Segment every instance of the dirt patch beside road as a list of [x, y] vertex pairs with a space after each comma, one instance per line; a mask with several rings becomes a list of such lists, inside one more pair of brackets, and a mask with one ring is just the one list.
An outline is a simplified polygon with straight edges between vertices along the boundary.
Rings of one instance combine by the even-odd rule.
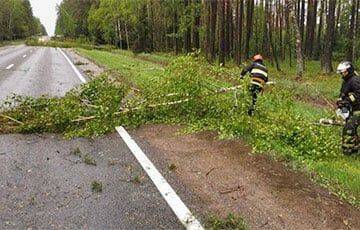
[[246, 219], [251, 229], [360, 229], [360, 212], [349, 204], [341, 202], [338, 198], [332, 195], [325, 189], [311, 182], [307, 176], [300, 172], [296, 172], [289, 169], [282, 164], [274, 161], [265, 156], [250, 156], [251, 148], [241, 140], [227, 140], [223, 141], [217, 140], [217, 134], [210, 132], [205, 132], [189, 135], [180, 135], [176, 133], [182, 128], [163, 125], [149, 125], [135, 131], [135, 135], [143, 139], [158, 152], [163, 154], [159, 158], [166, 161], [165, 165], [176, 165], [175, 176], [199, 197], [203, 200], [200, 208], [205, 208], [207, 213], [213, 213], [225, 216], [231, 212], [241, 215]]
[[91, 77], [95, 77], [103, 73], [105, 69], [97, 65], [88, 59], [78, 54], [75, 50], [71, 49], [66, 49], [66, 53], [70, 56], [73, 62], [76, 66], [79, 69], [88, 76]]

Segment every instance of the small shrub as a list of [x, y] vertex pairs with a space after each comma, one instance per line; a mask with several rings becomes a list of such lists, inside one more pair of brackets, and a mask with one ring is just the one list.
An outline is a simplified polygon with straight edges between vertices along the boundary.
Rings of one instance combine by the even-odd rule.
[[217, 230], [244, 230], [248, 229], [246, 223], [242, 217], [234, 215], [235, 214], [230, 213], [225, 219], [220, 218], [216, 216], [211, 216], [207, 222], [206, 226], [208, 229]]
[[87, 154], [86, 153], [83, 157], [83, 162], [88, 165], [91, 165], [96, 166], [97, 164], [95, 160], [93, 159], [91, 155]]
[[91, 184], [91, 188], [92, 192], [99, 193], [101, 193], [103, 191], [103, 187], [102, 182], [98, 181], [93, 181]]
[[81, 155], [82, 155], [80, 150], [79, 147], [76, 148], [71, 151], [71, 154], [76, 156], [81, 157]]

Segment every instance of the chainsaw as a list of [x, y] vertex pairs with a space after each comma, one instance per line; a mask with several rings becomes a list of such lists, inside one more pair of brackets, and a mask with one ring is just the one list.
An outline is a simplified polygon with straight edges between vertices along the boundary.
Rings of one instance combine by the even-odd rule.
[[318, 125], [331, 126], [342, 126], [344, 125], [347, 118], [349, 117], [350, 113], [348, 109], [344, 108], [340, 109], [337, 109], [336, 112], [337, 117], [341, 118], [341, 120], [340, 121], [335, 119], [321, 118], [318, 123], [314, 123]]
[[315, 125], [330, 126], [343, 126], [345, 123], [342, 121], [337, 120], [333, 119], [325, 118], [321, 118], [318, 122], [314, 123]]

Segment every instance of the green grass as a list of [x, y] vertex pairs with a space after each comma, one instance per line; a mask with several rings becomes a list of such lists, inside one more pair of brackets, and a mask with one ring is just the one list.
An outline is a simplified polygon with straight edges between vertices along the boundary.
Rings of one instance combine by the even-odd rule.
[[[295, 68], [284, 69], [282, 73], [270, 68], [270, 80], [276, 81], [275, 85], [267, 87], [266, 91], [259, 99], [257, 111], [254, 117], [247, 116], [247, 109], [250, 98], [247, 89], [250, 79], [239, 80], [239, 68], [230, 66], [225, 68], [210, 65], [203, 59], [192, 55], [175, 57], [158, 54], [145, 57], [134, 56], [130, 51], [106, 52], [97, 50], [76, 49], [83, 55], [108, 69], [110, 74], [94, 80], [60, 99], [42, 99], [25, 101], [20, 107], [5, 114], [23, 123], [17, 130], [24, 132], [61, 132], [69, 136], [89, 136], [100, 135], [112, 131], [114, 126], [122, 125], [134, 127], [148, 123], [158, 123], [183, 124], [187, 125], [187, 131], [211, 130], [219, 133], [220, 138], [244, 138], [253, 148], [253, 152], [258, 154], [265, 153], [286, 161], [294, 167], [308, 171], [310, 175], [316, 174], [314, 179], [348, 201], [358, 206], [360, 199], [360, 161], [359, 157], [346, 157], [341, 152], [341, 127], [326, 127], [314, 125], [320, 118], [334, 118], [332, 109], [320, 101], [325, 100], [334, 101], [337, 96], [341, 82], [337, 75], [321, 76], [318, 62], [308, 62], [308, 71], [300, 82], [294, 79]], [[214, 94], [214, 90], [233, 85], [243, 86], [234, 93]], [[135, 109], [128, 113], [119, 113], [120, 106], [124, 105], [124, 99], [130, 95], [134, 96], [125, 103], [125, 108]], [[0, 129], [9, 130], [6, 125], [10, 121], [0, 117]], [[170, 106], [158, 105], [171, 101], [184, 101]], [[79, 118], [93, 117], [88, 120], [77, 122]], [[162, 64], [163, 60], [169, 63], [165, 68]], [[122, 76], [114, 78], [114, 74]], [[154, 61], [160, 58], [162, 62]], [[155, 104], [159, 106], [149, 107]]]
[[129, 80], [135, 83], [136, 87], [142, 88], [146, 87], [150, 84], [156, 84], [160, 77], [164, 71], [164, 68], [149, 61], [144, 60], [140, 60], [134, 57], [127, 51], [123, 51], [116, 53], [109, 53], [109, 52], [93, 50], [77, 49], [80, 54], [84, 55], [94, 61], [99, 65], [104, 66], [108, 69], [116, 71]]
[[[352, 157], [346, 158], [341, 158], [325, 161], [320, 161], [313, 164], [312, 169], [318, 173], [318, 177], [316, 178], [319, 182], [335, 191], [339, 191], [338, 195], [345, 199], [346, 199], [353, 203], [358, 204], [358, 195], [360, 192], [360, 182], [359, 184], [360, 169], [359, 165], [360, 163], [359, 159]], [[346, 192], [342, 192], [342, 188], [347, 188], [347, 190], [355, 192], [353, 194], [347, 194]]]
[[152, 62], [156, 64], [165, 65], [167, 64], [176, 57], [170, 54], [162, 53], [150, 53], [152, 54], [147, 53], [143, 53], [135, 54], [131, 51], [126, 50], [116, 49], [117, 50], [113, 50], [112, 53], [134, 58], [147, 61]]
[[[270, 91], [284, 92], [280, 99], [277, 93], [265, 93], [258, 106], [260, 113], [269, 113], [262, 118], [271, 123], [282, 122], [281, 116], [301, 117], [307, 124], [303, 127], [299, 127], [299, 131], [311, 129], [310, 133], [318, 133], [319, 137], [312, 135], [313, 138], [301, 146], [301, 141], [296, 145], [284, 142], [279, 134], [284, 130], [284, 135], [290, 131], [274, 126], [277, 133], [272, 133], [266, 141], [262, 140], [264, 133], [252, 131], [242, 123], [224, 118], [203, 119], [190, 123], [192, 131], [206, 129], [220, 131], [222, 138], [240, 136], [257, 146], [259, 151], [272, 149], [269, 153], [281, 158], [287, 159], [301, 167], [306, 167], [311, 171], [315, 171], [318, 176], [316, 180], [347, 200], [358, 205], [360, 196], [360, 159], [355, 157], [351, 158], [342, 155], [340, 150], [341, 134], [341, 127], [320, 127], [311, 124], [322, 118], [334, 117], [329, 105], [315, 106], [318, 100], [327, 100], [332, 102], [336, 99], [341, 83], [341, 78], [336, 75], [322, 75], [318, 62], [312, 61], [307, 63], [307, 71], [301, 81], [295, 81], [295, 68], [289, 68], [283, 65], [283, 72], [278, 72], [270, 67], [270, 79], [277, 83]], [[94, 60], [98, 63], [129, 77], [138, 85], [142, 87], [148, 86], [150, 82], [157, 82], [163, 71], [162, 67], [153, 62], [140, 60], [127, 51], [114, 53], [84, 50], [79, 49], [80, 53]], [[232, 79], [238, 75], [239, 68], [228, 67], [224, 70], [225, 78]], [[323, 147], [319, 145], [318, 149], [313, 151], [305, 145], [312, 142], [325, 143]], [[295, 103], [287, 102], [286, 97], [288, 93], [290, 101], [295, 94], [297, 99]], [[261, 125], [268, 131], [270, 124]], [[278, 103], [289, 103], [289, 107], [284, 106]], [[323, 151], [317, 158], [317, 151]], [[295, 140], [285, 136], [290, 142]], [[278, 109], [285, 110], [279, 113]], [[326, 138], [332, 138], [328, 142]], [[329, 154], [325, 153], [329, 148]]]
[[205, 225], [207, 229], [218, 230], [244, 230], [248, 229], [248, 227], [246, 223], [242, 217], [234, 215], [235, 214], [230, 213], [226, 218], [221, 218], [217, 216], [210, 216], [206, 222], [206, 225]]

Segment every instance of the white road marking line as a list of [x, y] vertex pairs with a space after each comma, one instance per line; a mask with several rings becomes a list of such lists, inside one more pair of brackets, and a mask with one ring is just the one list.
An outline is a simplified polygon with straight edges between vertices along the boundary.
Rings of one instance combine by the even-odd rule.
[[15, 65], [13, 64], [9, 65], [7, 68], [6, 66], [6, 70], [12, 69], [11, 68]]
[[[188, 230], [204, 230], [200, 223], [182, 201], [180, 198], [148, 158], [145, 154], [122, 126], [115, 128], [119, 134], [147, 174], [153, 182], [156, 187], [167, 203], [180, 221], [186, 228]], [[87, 81], [80, 73], [75, 66], [62, 50], [58, 48], [63, 55], [70, 64], [75, 72], [83, 83], [86, 83]]]
[[185, 205], [180, 198], [167, 182], [163, 176], [159, 172], [145, 154], [127, 132], [121, 125], [120, 127], [116, 127], [116, 129], [119, 134], [125, 142], [135, 157], [148, 175], [151, 179], [161, 194], [180, 221], [186, 228], [186, 229], [197, 230], [203, 229], [200, 223]]
[[59, 50], [65, 58], [69, 63], [79, 79], [82, 80], [80, 81], [84, 83], [88, 82], [86, 80], [75, 66], [72, 62], [62, 50], [61, 48], [58, 48]]
[[23, 55], [23, 59], [24, 58], [28, 55], [24, 54], [26, 55]]

